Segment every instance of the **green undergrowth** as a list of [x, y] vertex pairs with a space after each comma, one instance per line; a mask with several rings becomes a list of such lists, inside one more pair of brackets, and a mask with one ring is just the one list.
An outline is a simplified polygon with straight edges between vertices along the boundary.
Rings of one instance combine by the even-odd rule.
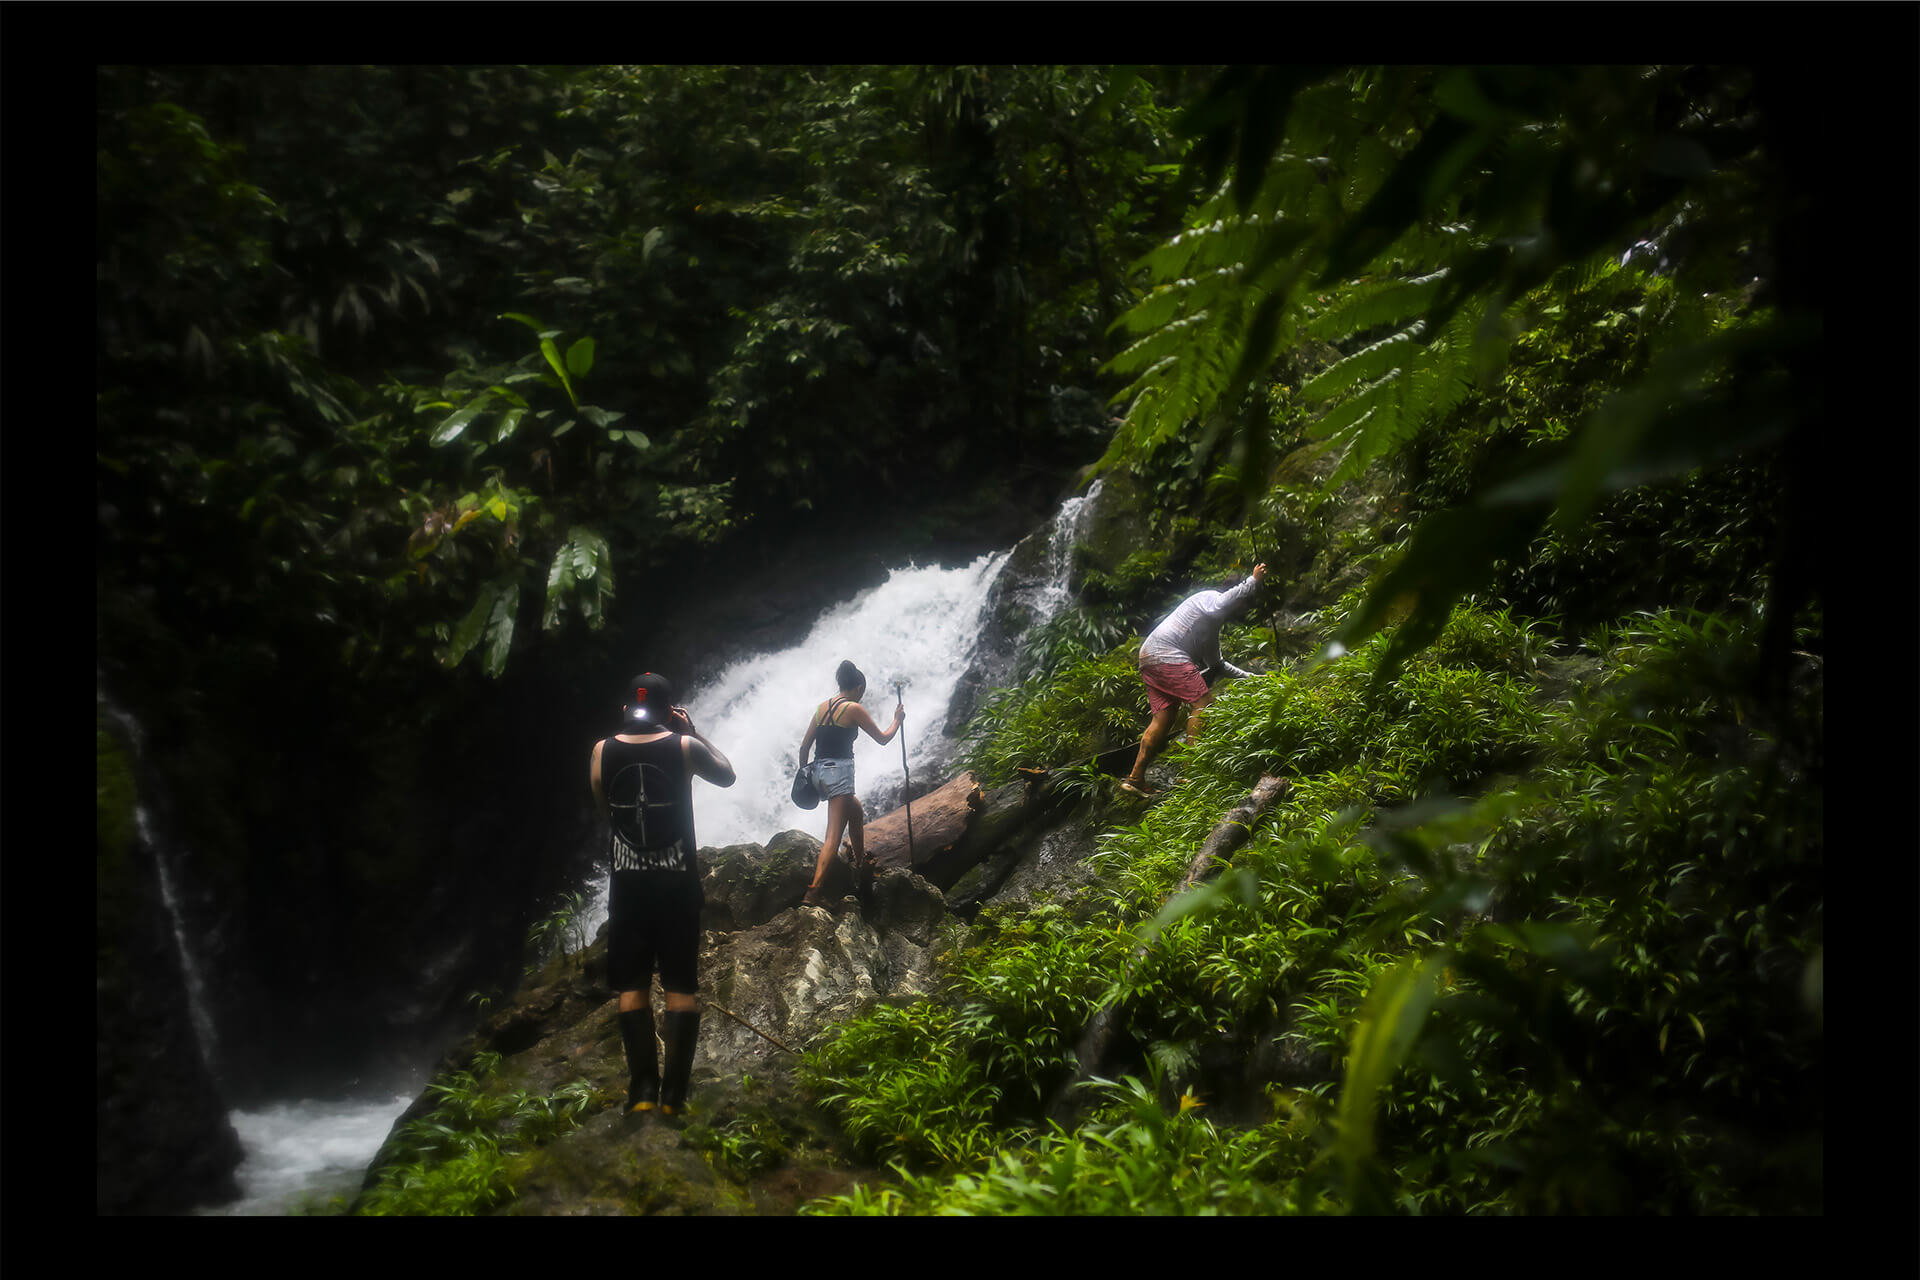
[[481, 1054], [472, 1070], [446, 1074], [427, 1086], [439, 1101], [433, 1110], [402, 1127], [374, 1186], [365, 1191], [353, 1209], [358, 1216], [470, 1216], [488, 1213], [513, 1199], [514, 1170], [526, 1153], [574, 1128], [596, 1100], [591, 1086], [583, 1081], [565, 1086], [549, 1096], [500, 1087], [492, 1078], [500, 1062], [497, 1054]]
[[[1222, 686], [1198, 743], [1169, 751], [1182, 780], [1144, 814], [1094, 801], [1108, 825], [1094, 857], [1107, 898], [1090, 920], [1053, 906], [981, 914], [936, 998], [855, 1019], [805, 1061], [807, 1077], [865, 1155], [898, 1171], [898, 1186], [816, 1204], [828, 1213], [1056, 1212], [1783, 1213], [1821, 1211], [1822, 854], [1819, 660], [1804, 657], [1788, 702], [1761, 702], [1750, 690], [1758, 624], [1748, 614], [1636, 614], [1568, 642], [1547, 627], [1469, 602], [1427, 651], [1376, 680], [1381, 645]], [[976, 758], [1008, 770], [1048, 743], [1093, 748], [1108, 725], [1139, 724], [1141, 691], [1119, 650], [1062, 667], [1050, 683], [1001, 696], [977, 722]], [[1291, 780], [1220, 875], [1187, 894], [1174, 892], [1208, 833], [1269, 773]], [[1104, 1010], [1115, 1031], [1069, 1129], [1052, 1104], [1075, 1077], [1081, 1031]]]

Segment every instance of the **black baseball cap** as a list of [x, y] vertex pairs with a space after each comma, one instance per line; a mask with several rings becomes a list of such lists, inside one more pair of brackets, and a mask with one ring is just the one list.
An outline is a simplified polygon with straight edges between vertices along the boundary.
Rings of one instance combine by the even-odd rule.
[[649, 672], [635, 677], [628, 683], [622, 718], [625, 723], [652, 726], [663, 726], [669, 724], [673, 695], [672, 685], [665, 677], [655, 673]]

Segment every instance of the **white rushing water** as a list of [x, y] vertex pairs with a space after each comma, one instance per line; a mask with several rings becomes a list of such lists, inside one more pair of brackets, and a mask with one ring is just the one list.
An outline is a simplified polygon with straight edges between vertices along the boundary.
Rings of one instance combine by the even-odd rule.
[[1044, 577], [1021, 591], [1018, 598], [1033, 614], [1037, 623], [1049, 620], [1065, 608], [1071, 598], [1070, 570], [1074, 545], [1082, 532], [1093, 504], [1105, 481], [1097, 479], [1087, 493], [1065, 500], [1046, 532], [1047, 541], [1044, 565]]
[[234, 1202], [198, 1209], [199, 1216], [284, 1216], [307, 1209], [327, 1212], [336, 1196], [350, 1202], [360, 1188], [367, 1169], [397, 1119], [413, 1100], [412, 1092], [396, 1092], [391, 1095], [342, 1100], [293, 1100], [268, 1104], [256, 1110], [232, 1110], [228, 1116], [241, 1141], [245, 1159], [236, 1171], [242, 1197]]
[[[903, 685], [905, 765], [899, 737], [884, 747], [862, 734], [855, 745], [857, 790], [864, 798], [885, 790], [897, 795], [908, 780], [929, 781], [951, 760], [957, 746], [943, 731], [956, 686], [967, 667], [987, 596], [1009, 553], [999, 551], [957, 568], [906, 566], [894, 569], [883, 583], [823, 612], [801, 643], [781, 651], [755, 655], [681, 689], [677, 695], [703, 734], [730, 758], [738, 778], [731, 788], [717, 788], [696, 780], [694, 798], [697, 837], [703, 848], [766, 842], [781, 831], [798, 828], [824, 836], [824, 809], [804, 811], [789, 797], [799, 746], [814, 708], [835, 693], [835, 672], [841, 660], [850, 660], [868, 677], [865, 705], [883, 730], [891, 721], [896, 681]], [[605, 882], [601, 877], [585, 915], [589, 938], [606, 919]]]
[[[954, 690], [967, 665], [986, 594], [1006, 557], [1002, 552], [954, 569], [906, 567], [893, 570], [886, 582], [821, 615], [802, 644], [784, 651], [754, 656], [697, 685], [682, 699], [704, 734], [730, 757], [739, 778], [731, 789], [699, 788], [695, 824], [703, 847], [762, 842], [787, 828], [812, 826], [815, 815], [794, 807], [789, 794], [799, 745], [814, 709], [836, 692], [835, 672], [841, 660], [851, 660], [868, 678], [864, 704], [883, 730], [891, 720], [896, 682], [903, 684], [905, 756], [923, 781], [950, 757], [954, 746], [942, 730]], [[882, 746], [863, 734], [855, 742], [856, 775], [862, 795], [903, 784], [901, 740]]]
[[163, 902], [169, 915], [187, 989], [189, 1010], [199, 1043], [203, 1061], [217, 1074], [218, 1058], [218, 1040], [208, 1001], [205, 979], [189, 941], [168, 858], [162, 849], [145, 806], [137, 803], [135, 807], [136, 826], [145, 845], [154, 852]]

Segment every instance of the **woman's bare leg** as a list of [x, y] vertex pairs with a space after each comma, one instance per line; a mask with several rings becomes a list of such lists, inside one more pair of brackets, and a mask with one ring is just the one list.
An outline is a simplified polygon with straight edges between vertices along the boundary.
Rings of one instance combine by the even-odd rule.
[[828, 799], [828, 822], [825, 840], [821, 846], [812, 883], [808, 887], [810, 892], [819, 889], [822, 885], [838, 846], [842, 832], [847, 825], [848, 801], [850, 796], [835, 796]]
[[863, 866], [865, 861], [864, 832], [864, 807], [857, 796], [851, 795], [845, 798], [848, 802], [847, 809], [847, 827], [853, 853], [853, 863], [856, 868]]

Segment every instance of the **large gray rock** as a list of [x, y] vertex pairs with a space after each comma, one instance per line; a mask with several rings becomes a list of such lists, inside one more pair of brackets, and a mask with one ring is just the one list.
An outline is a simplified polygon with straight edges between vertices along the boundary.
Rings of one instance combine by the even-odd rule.
[[[799, 904], [811, 880], [821, 844], [820, 838], [795, 829], [776, 834], [766, 845], [748, 844], [702, 849], [704, 906], [701, 923], [706, 931], [732, 932], [754, 927]], [[851, 879], [842, 867], [826, 884], [830, 893], [850, 887]]]
[[[828, 908], [790, 906], [744, 928], [707, 930], [699, 959], [703, 1011], [692, 1077], [693, 1115], [718, 1119], [767, 1104], [768, 1095], [792, 1096], [796, 1058], [828, 1027], [886, 1000], [918, 997], [931, 987], [947, 908], [939, 891], [918, 876], [883, 869], [864, 908], [847, 898]], [[585, 1080], [603, 1101], [584, 1126], [547, 1145], [531, 1165], [514, 1212], [730, 1213], [757, 1210], [678, 1150], [678, 1139], [617, 1123], [610, 1110], [625, 1093], [627, 1070], [618, 1023], [618, 995], [605, 985], [605, 932], [583, 952], [555, 958], [439, 1064], [439, 1073], [466, 1069], [482, 1051], [501, 1054], [500, 1080], [540, 1095]], [[746, 886], [757, 845], [706, 851], [702, 855], [723, 884]], [[795, 1196], [846, 1189], [819, 1169], [810, 1169]], [[432, 1111], [438, 1097], [428, 1090], [395, 1122], [395, 1132]], [[391, 1136], [367, 1171], [368, 1188], [399, 1152]], [[805, 840], [775, 839], [785, 852], [770, 861], [776, 865], [805, 854]], [[766, 896], [740, 889], [741, 912], [751, 916]], [[639, 1183], [671, 1188], [656, 1203]], [[656, 1010], [665, 1004], [657, 985], [651, 998]]]
[[827, 1027], [863, 1011], [882, 999], [922, 995], [931, 985], [940, 924], [947, 914], [941, 892], [919, 877], [883, 868], [875, 878], [871, 904], [863, 913], [845, 898], [833, 909], [801, 906], [785, 911], [761, 925], [728, 935], [709, 934], [702, 956], [702, 988], [710, 1003], [733, 1015], [709, 1013], [702, 1019], [694, 1079], [724, 1078], [778, 1066], [782, 1051], [773, 1040], [799, 1053]]

